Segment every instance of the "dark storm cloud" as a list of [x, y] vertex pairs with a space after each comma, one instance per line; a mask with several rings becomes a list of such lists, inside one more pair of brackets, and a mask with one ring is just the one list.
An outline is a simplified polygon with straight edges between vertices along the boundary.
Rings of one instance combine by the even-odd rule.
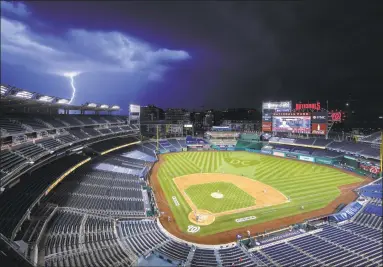
[[[188, 62], [180, 64], [164, 76], [163, 82], [158, 84], [149, 84], [137, 94], [136, 100], [142, 104], [153, 103], [165, 106], [179, 106], [196, 107], [201, 105], [221, 107], [250, 106], [258, 105], [263, 99], [322, 100], [329, 99], [335, 106], [345, 101], [350, 93], [357, 101], [367, 100], [371, 102], [371, 108], [380, 109], [379, 97], [370, 97], [374, 94], [378, 95], [382, 87], [379, 65], [382, 60], [382, 20], [380, 14], [383, 5], [377, 1], [370, 1], [365, 4], [360, 2], [320, 1], [315, 2], [301, 1], [284, 2], [280, 1], [237, 1], [229, 2], [205, 1], [185, 2], [167, 1], [155, 2], [145, 1], [137, 2], [106, 2], [31, 2], [34, 13], [41, 21], [50, 21], [59, 33], [69, 28], [82, 28], [91, 31], [119, 31], [130, 34], [157, 46], [175, 50], [182, 48], [193, 56]], [[140, 53], [131, 58], [141, 58]]]

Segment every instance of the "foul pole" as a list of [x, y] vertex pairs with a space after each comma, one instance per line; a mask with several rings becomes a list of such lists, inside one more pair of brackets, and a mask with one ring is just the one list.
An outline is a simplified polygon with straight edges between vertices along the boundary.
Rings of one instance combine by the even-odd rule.
[[[383, 141], [382, 142], [380, 145], [380, 172], [381, 170], [380, 175], [382, 178], [383, 174]], [[383, 131], [381, 131], [381, 139], [383, 140], [383, 135]]]
[[156, 145], [156, 147], [157, 145], [156, 150], [159, 151], [159, 126], [157, 123], [156, 132], [156, 136], [157, 140]]

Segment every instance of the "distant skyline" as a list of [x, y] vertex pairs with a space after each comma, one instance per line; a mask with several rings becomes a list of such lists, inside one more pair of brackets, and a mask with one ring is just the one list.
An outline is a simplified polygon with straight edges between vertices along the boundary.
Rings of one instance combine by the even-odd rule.
[[381, 2], [375, 1], [362, 5], [358, 2], [316, 2], [294, 1], [285, 2], [249, 1], [229, 2], [203, 1], [197, 2], [155, 1], [109, 1], [105, 2], [77, 1], [51, 1], [9, 2], [1, 1], [1, 82], [44, 94], [66, 98], [71, 98], [73, 94], [69, 76], [73, 76], [76, 89], [73, 103], [79, 105], [89, 101], [109, 105], [117, 104], [127, 113], [129, 103], [144, 105], [153, 104], [162, 108], [183, 107], [190, 109], [235, 107], [260, 108], [261, 102], [266, 100], [321, 101], [323, 106], [328, 99], [331, 107], [341, 107], [350, 100], [351, 107], [359, 113], [383, 113], [382, 94], [381, 64], [383, 56], [382, 18], [378, 12], [383, 6]]

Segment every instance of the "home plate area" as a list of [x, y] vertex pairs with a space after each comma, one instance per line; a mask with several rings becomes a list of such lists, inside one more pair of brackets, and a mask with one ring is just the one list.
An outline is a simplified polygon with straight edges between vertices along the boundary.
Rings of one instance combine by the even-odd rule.
[[189, 213], [188, 217], [190, 222], [195, 223], [193, 224], [204, 226], [212, 224], [215, 220], [215, 216], [213, 214], [206, 210], [197, 210]]

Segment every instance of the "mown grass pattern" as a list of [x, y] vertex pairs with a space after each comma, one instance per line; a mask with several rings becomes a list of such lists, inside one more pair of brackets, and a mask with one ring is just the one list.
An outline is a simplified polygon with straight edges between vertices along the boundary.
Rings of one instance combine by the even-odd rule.
[[[167, 200], [180, 228], [185, 232], [191, 223], [188, 219], [188, 215], [191, 210], [174, 183], [173, 178], [194, 173], [217, 173], [221, 172], [246, 176], [274, 187], [290, 199], [289, 203], [221, 217], [217, 217], [214, 223], [208, 226], [202, 226], [200, 231], [195, 235], [203, 235], [216, 233], [235, 228], [293, 215], [322, 208], [335, 199], [340, 193], [338, 186], [359, 182], [361, 179], [329, 167], [275, 157], [246, 152], [231, 152], [227, 151], [217, 152], [188, 152], [169, 154], [165, 154], [165, 162], [159, 169], [158, 176], [162, 187], [166, 195]], [[256, 220], [237, 224], [234, 219], [256, 215]], [[176, 197], [181, 206], [175, 206], [171, 196]], [[300, 209], [304, 205], [304, 210]]]
[[[185, 191], [192, 201], [197, 207], [199, 209], [207, 210], [213, 213], [217, 213], [232, 210], [253, 206], [255, 205], [255, 199], [250, 195], [231, 183], [225, 182], [212, 182], [214, 183], [209, 183], [189, 186]], [[210, 195], [214, 192], [218, 192], [224, 195], [221, 199], [214, 198]]]

